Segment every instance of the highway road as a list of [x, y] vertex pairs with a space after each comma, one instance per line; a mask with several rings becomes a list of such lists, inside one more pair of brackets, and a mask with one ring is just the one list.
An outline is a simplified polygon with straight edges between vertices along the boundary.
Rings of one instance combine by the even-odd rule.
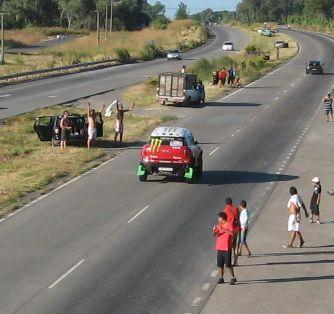
[[168, 61], [165, 59], [158, 59], [151, 61], [124, 65], [98, 70], [34, 81], [0, 88], [0, 120], [11, 116], [30, 111], [37, 108], [67, 102], [76, 99], [115, 89], [122, 89], [131, 85], [141, 82], [149, 77], [155, 77], [161, 72], [175, 70], [179, 71], [183, 65], [188, 65], [198, 59], [205, 57], [217, 57], [227, 53], [221, 50], [223, 41], [230, 40], [234, 40], [236, 44], [236, 49], [243, 49], [249, 41], [249, 38], [241, 31], [237, 29], [228, 27], [212, 26], [212, 33], [216, 35], [205, 45], [183, 54], [183, 60], [179, 61]]
[[[205, 299], [195, 299], [199, 294], [203, 295], [203, 284], [209, 281], [215, 266], [214, 240], [211, 235], [211, 229], [227, 195], [237, 202], [245, 198], [256, 215], [261, 215], [261, 210], [279, 181], [295, 180], [294, 173], [282, 173], [280, 166], [289, 164], [298, 148], [294, 143], [298, 140], [316, 111], [323, 96], [334, 84], [334, 67], [331, 63], [334, 41], [325, 37], [295, 31], [291, 33], [301, 45], [301, 52], [291, 62], [267, 76], [225, 98], [197, 109], [190, 115], [174, 124], [190, 128], [204, 148], [204, 176], [197, 184], [189, 185], [181, 182], [152, 177], [147, 183], [139, 183], [135, 174], [140, 150], [127, 150], [114, 159], [37, 201], [0, 224], [0, 295], [1, 313], [199, 313]], [[316, 56], [324, 59], [326, 76], [305, 76], [304, 62]]]

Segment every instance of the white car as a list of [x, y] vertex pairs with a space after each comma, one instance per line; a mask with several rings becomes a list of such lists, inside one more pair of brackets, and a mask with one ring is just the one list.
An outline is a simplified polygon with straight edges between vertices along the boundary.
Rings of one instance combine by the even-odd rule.
[[222, 49], [225, 51], [232, 51], [234, 50], [234, 46], [233, 42], [229, 41], [225, 41], [222, 47]]
[[180, 50], [178, 49], [174, 49], [170, 50], [167, 54], [167, 60], [175, 59], [180, 60], [182, 59]]

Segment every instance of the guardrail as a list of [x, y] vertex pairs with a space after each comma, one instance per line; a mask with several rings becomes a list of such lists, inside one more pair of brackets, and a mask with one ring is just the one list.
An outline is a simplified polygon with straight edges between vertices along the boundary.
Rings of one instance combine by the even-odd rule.
[[91, 67], [95, 68], [101, 66], [108, 66], [112, 65], [112, 63], [116, 64], [117, 60], [113, 59], [109, 59], [107, 60], [90, 62], [71, 65], [65, 66], [46, 69], [37, 70], [33, 71], [17, 73], [4, 76], [0, 76], [0, 83], [4, 81], [9, 82], [16, 79], [18, 82], [20, 78], [24, 78], [29, 79], [27, 78], [40, 75], [62, 73], [67, 71], [76, 69], [81, 70], [87, 70]]

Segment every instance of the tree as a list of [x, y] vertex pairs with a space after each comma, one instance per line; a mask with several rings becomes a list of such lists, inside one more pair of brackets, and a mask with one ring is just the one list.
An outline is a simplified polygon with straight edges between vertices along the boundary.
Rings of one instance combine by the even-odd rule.
[[178, 8], [178, 9], [175, 15], [175, 19], [187, 19], [188, 17], [188, 9], [186, 4], [182, 2], [180, 2]]

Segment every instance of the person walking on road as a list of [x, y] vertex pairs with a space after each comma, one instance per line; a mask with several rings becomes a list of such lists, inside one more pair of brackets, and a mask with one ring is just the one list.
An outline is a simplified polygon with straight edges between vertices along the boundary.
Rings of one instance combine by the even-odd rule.
[[313, 184], [314, 182], [314, 187], [313, 192], [310, 203], [310, 208], [311, 212], [310, 223], [312, 223], [314, 222], [313, 218], [316, 217], [316, 223], [320, 224], [320, 214], [319, 209], [321, 198], [321, 186], [319, 177], [314, 177], [312, 180]]
[[119, 135], [119, 142], [121, 146], [122, 144], [123, 135], [124, 129], [124, 116], [125, 112], [129, 112], [129, 111], [133, 110], [133, 109], [135, 105], [135, 101], [133, 104], [131, 108], [125, 109], [124, 110], [123, 104], [119, 101], [118, 100], [116, 105], [117, 113], [115, 127], [115, 133], [114, 140], [116, 144], [118, 135]]
[[308, 214], [305, 206], [301, 198], [298, 194], [296, 187], [292, 186], [291, 188], [290, 186], [290, 194], [291, 196], [287, 204], [287, 208], [289, 209], [288, 230], [289, 233], [290, 231], [290, 236], [289, 241], [287, 245], [283, 245], [284, 248], [289, 248], [293, 247], [294, 239], [295, 241], [296, 236], [299, 238], [300, 242], [298, 246], [300, 248], [304, 246], [305, 242], [300, 231], [300, 227], [301, 219], [300, 209], [303, 208], [306, 217], [308, 217]]
[[227, 221], [232, 225], [233, 229], [233, 240], [232, 244], [233, 250], [233, 266], [237, 266], [238, 255], [237, 251], [240, 243], [240, 231], [239, 216], [239, 212], [238, 208], [233, 205], [232, 200], [229, 196], [225, 200], [225, 207], [223, 211], [227, 214]]
[[325, 116], [325, 120], [328, 122], [333, 122], [333, 98], [332, 98], [330, 93], [328, 93], [326, 97], [323, 100]]
[[218, 215], [218, 224], [213, 227], [213, 233], [216, 238], [217, 263], [217, 267], [221, 269], [221, 277], [218, 283], [223, 285], [224, 281], [224, 266], [229, 269], [231, 277], [230, 284], [234, 285], [237, 280], [236, 280], [232, 263], [232, 250], [233, 228], [232, 224], [227, 221], [227, 216], [225, 212], [220, 212]]
[[64, 111], [63, 114], [63, 115], [60, 121], [61, 136], [60, 147], [61, 153], [64, 153], [66, 148], [69, 137], [71, 130], [71, 120], [70, 122], [68, 111]]
[[247, 238], [250, 215], [249, 217], [249, 211], [247, 208], [247, 204], [245, 200], [242, 200], [239, 205], [240, 210], [240, 214], [239, 218], [241, 231], [240, 236], [240, 245], [238, 249], [238, 255], [241, 256], [243, 247], [245, 248], [247, 252], [247, 256], [250, 257], [251, 253], [247, 243]]

